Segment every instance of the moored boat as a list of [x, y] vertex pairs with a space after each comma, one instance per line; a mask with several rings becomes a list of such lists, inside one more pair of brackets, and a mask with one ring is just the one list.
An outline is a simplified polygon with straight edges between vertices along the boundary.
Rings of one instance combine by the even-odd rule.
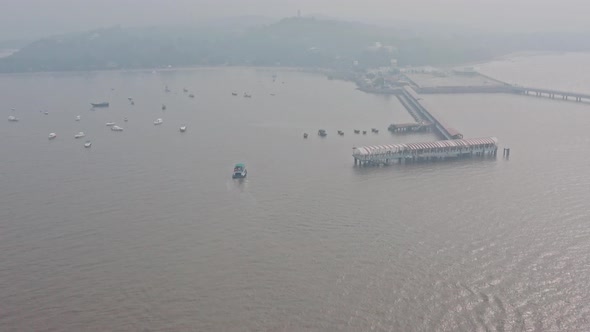
[[355, 129], [354, 132], [355, 134], [359, 134], [360, 132], [360, 130]]
[[50, 133], [48, 137], [48, 139], [53, 139], [57, 137], [56, 133]]
[[152, 123], [155, 125], [159, 125], [163, 123], [163, 119], [159, 118], [157, 119]]
[[327, 135], [327, 134], [326, 130], [322, 129], [319, 129], [318, 131], [318, 135], [322, 137], [328, 136]]
[[187, 130], [187, 126], [185, 124], [183, 127], [182, 125], [179, 129], [180, 132], [185, 132]]
[[244, 163], [239, 163], [234, 166], [232, 177], [233, 178], [235, 179], [240, 178], [245, 178], [247, 175], [247, 171]]
[[123, 128], [116, 125], [115, 125], [111, 127], [111, 130], [114, 131], [123, 131]]
[[75, 121], [80, 121], [81, 120], [81, 116], [79, 114], [77, 117], [76, 115]]
[[76, 134], [75, 134], [74, 138], [78, 139], [79, 138], [85, 137], [85, 133], [84, 132], [80, 132]]
[[106, 125], [107, 126], [111, 127], [115, 125], [115, 122], [107, 122]]
[[84, 143], [84, 147], [86, 148], [90, 148], [92, 144], [91, 141], [87, 141]]
[[308, 134], [306, 133], [304, 133], [303, 136], [304, 139], [307, 139], [308, 138]]
[[16, 117], [14, 116], [9, 116], [8, 119], [8, 121], [12, 122], [16, 122], [20, 120]]
[[344, 134], [344, 132], [340, 130], [338, 130], [338, 135], [343, 136]]
[[98, 103], [91, 103], [91, 106], [94, 108], [103, 108], [108, 107], [110, 106], [109, 102], [102, 102]]
[[191, 98], [194, 98], [196, 96], [193, 94], [189, 94], [190, 99]]

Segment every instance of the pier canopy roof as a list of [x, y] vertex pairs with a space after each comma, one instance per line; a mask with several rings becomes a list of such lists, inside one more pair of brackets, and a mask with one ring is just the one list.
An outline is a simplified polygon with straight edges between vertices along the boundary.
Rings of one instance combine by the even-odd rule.
[[498, 141], [496, 137], [488, 137], [484, 138], [459, 139], [449, 140], [445, 140], [429, 142], [413, 143], [400, 144], [382, 145], [358, 147], [353, 148], [353, 157], [363, 157], [383, 155], [388, 155], [407, 152], [408, 153], [421, 150], [434, 149], [466, 148], [486, 146], [489, 147], [497, 145]]

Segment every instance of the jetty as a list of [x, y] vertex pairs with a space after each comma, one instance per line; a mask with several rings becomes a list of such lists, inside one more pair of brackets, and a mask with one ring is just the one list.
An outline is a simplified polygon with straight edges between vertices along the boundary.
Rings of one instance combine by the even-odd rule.
[[458, 139], [416, 143], [381, 145], [372, 146], [354, 147], [352, 155], [354, 159], [355, 165], [386, 165], [397, 162], [397, 163], [427, 161], [442, 160], [450, 158], [456, 158], [478, 156], [490, 156], [495, 157], [498, 149], [498, 140], [494, 137], [487, 137], [483, 138]]
[[[420, 102], [421, 98], [414, 90], [411, 86], [406, 86], [402, 89], [402, 93], [397, 95], [398, 98], [402, 104], [415, 119], [417, 120], [416, 127], [423, 125], [427, 125], [431, 127], [440, 138], [445, 140], [456, 139], [462, 139], [463, 135], [457, 130], [449, 126], [439, 117], [434, 115], [434, 113], [430, 111]], [[399, 125], [392, 124], [396, 129]]]

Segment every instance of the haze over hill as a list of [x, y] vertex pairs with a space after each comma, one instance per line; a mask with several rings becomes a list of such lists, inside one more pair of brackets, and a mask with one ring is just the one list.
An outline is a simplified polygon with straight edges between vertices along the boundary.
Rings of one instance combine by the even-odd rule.
[[377, 24], [403, 22], [411, 22], [415, 25], [428, 24], [461, 26], [465, 30], [475, 29], [496, 32], [529, 32], [553, 30], [568, 31], [590, 30], [590, 22], [586, 18], [590, 3], [583, 0], [564, 0], [560, 1], [540, 0], [396, 0], [297, 0], [171, 0], [167, 1], [145, 0], [3, 0], [0, 15], [0, 40], [40, 38], [50, 35], [89, 30], [121, 24], [132, 27], [153, 25], [188, 24], [198, 21], [245, 15], [265, 16], [276, 19], [295, 15], [299, 9], [304, 15], [317, 14]]
[[387, 66], [394, 60], [400, 65], [442, 65], [484, 60], [515, 51], [582, 51], [590, 49], [589, 34], [581, 32], [575, 33], [529, 33], [511, 34], [448, 30], [413, 30], [409, 28], [398, 28], [343, 21], [298, 17], [287, 18], [277, 21], [261, 17], [243, 17], [230, 20], [216, 20], [183, 26], [127, 27], [115, 27], [61, 35], [40, 39], [24, 47], [17, 52], [0, 60], [0, 72], [53, 71], [148, 68], [160, 67], [236, 65], [314, 67], [349, 70], [354, 64], [359, 68]]

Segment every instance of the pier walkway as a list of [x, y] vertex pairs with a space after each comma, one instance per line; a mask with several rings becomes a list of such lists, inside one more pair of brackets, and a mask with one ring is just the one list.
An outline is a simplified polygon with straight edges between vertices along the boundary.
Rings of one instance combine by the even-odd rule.
[[579, 93], [573, 92], [563, 91], [548, 89], [537, 88], [516, 86], [511, 86], [514, 92], [523, 94], [528, 95], [532, 94], [540, 97], [545, 96], [553, 99], [557, 96], [564, 100], [568, 100], [571, 98], [578, 102], [586, 101], [590, 101], [590, 94]]
[[402, 94], [400, 100], [405, 99], [402, 103], [411, 114], [417, 114], [420, 120], [417, 122], [432, 124], [434, 130], [441, 138], [447, 140], [463, 138], [463, 135], [455, 129], [445, 124], [441, 119], [436, 117], [423, 106], [420, 102], [420, 96], [411, 87], [407, 86], [402, 89]]

